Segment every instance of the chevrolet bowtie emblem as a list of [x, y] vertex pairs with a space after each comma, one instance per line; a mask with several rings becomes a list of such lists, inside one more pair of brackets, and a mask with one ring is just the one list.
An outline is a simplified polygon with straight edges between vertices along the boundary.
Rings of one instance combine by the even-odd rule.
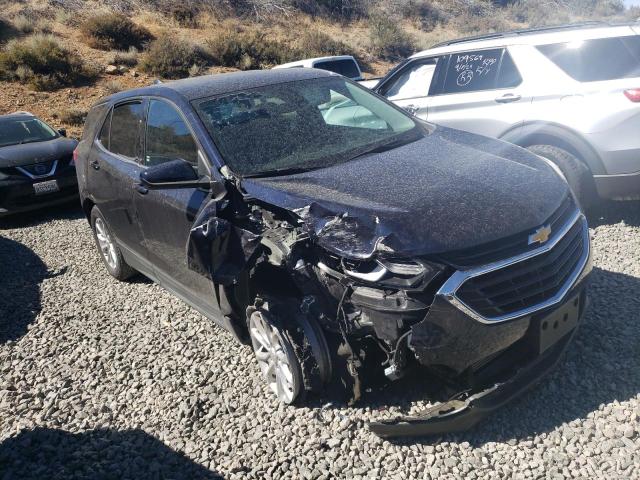
[[547, 242], [550, 237], [552, 230], [550, 226], [546, 225], [539, 228], [532, 234], [529, 236], [528, 241], [529, 245], [536, 243], [543, 244]]

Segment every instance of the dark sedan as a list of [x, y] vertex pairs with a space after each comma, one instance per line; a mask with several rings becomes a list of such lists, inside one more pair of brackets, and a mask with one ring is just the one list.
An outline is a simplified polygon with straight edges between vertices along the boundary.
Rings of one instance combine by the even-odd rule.
[[57, 131], [40, 119], [27, 112], [19, 112], [12, 114], [0, 116], [0, 217], [12, 214], [67, 202], [77, 197], [77, 183], [73, 158], [73, 153], [78, 141], [66, 138], [65, 130]]

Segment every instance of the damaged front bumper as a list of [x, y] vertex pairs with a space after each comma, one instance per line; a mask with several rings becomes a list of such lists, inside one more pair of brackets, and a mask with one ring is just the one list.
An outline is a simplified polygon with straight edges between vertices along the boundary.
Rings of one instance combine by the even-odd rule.
[[[532, 319], [529, 331], [519, 342], [484, 366], [478, 372], [478, 378], [486, 377], [481, 385], [454, 396], [451, 400], [437, 405], [417, 415], [379, 420], [369, 424], [370, 431], [383, 438], [411, 436], [427, 436], [464, 431], [471, 428], [490, 414], [529, 389], [554, 368], [576, 331], [579, 322], [586, 308], [586, 292], [582, 286], [572, 298], [550, 314], [542, 315]], [[528, 361], [522, 361], [522, 352], [536, 348], [538, 354]], [[560, 322], [557, 332], [549, 329], [556, 321]], [[495, 373], [504, 371], [507, 365], [516, 366], [508, 370], [512, 373]]]

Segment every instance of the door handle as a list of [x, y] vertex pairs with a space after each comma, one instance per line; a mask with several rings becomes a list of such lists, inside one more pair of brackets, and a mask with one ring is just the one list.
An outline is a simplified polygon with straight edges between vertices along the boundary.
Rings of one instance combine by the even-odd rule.
[[147, 188], [140, 184], [135, 184], [135, 188], [139, 194], [144, 195], [145, 195], [149, 192], [148, 188]]
[[519, 95], [509, 93], [495, 99], [496, 103], [510, 103], [519, 101], [522, 97]]
[[95, 170], [99, 170], [100, 168], [99, 162], [96, 160], [90, 162], [90, 166]]

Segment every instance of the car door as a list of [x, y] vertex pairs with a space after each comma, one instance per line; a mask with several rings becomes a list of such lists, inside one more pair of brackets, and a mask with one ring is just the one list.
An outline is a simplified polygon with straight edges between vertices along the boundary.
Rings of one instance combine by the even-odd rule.
[[[191, 188], [160, 190], [148, 190], [139, 186], [135, 194], [135, 205], [143, 236], [143, 242], [148, 261], [152, 264], [159, 282], [201, 309], [207, 312], [217, 312], [219, 308], [215, 296], [212, 281], [188, 268], [186, 250], [190, 232], [197, 213], [209, 196], [209, 192], [201, 189]], [[144, 152], [140, 167], [144, 169], [172, 160], [181, 159], [188, 161], [202, 177], [209, 174], [204, 164], [204, 157], [186, 120], [176, 106], [164, 99], [150, 98], [148, 102], [145, 133]]]
[[506, 131], [523, 123], [531, 103], [531, 96], [525, 93], [523, 80], [509, 51], [505, 48], [488, 49], [455, 53], [443, 58], [437, 65], [431, 90], [427, 119], [431, 122], [492, 137], [499, 137]]
[[143, 256], [141, 232], [135, 216], [133, 204], [133, 196], [135, 185], [138, 180], [141, 169], [139, 162], [142, 152], [141, 141], [144, 113], [144, 103], [142, 99], [133, 99], [115, 105], [108, 113], [97, 137], [94, 146], [89, 153], [87, 175], [93, 200], [102, 213], [110, 229], [123, 249], [127, 262], [137, 267], [135, 260], [131, 261], [130, 252]]
[[438, 60], [438, 56], [433, 58], [420, 59], [409, 61], [405, 66], [400, 68], [381, 84], [376, 90], [380, 94], [415, 116], [423, 119], [427, 119], [429, 102], [430, 102], [429, 93], [432, 81]]

